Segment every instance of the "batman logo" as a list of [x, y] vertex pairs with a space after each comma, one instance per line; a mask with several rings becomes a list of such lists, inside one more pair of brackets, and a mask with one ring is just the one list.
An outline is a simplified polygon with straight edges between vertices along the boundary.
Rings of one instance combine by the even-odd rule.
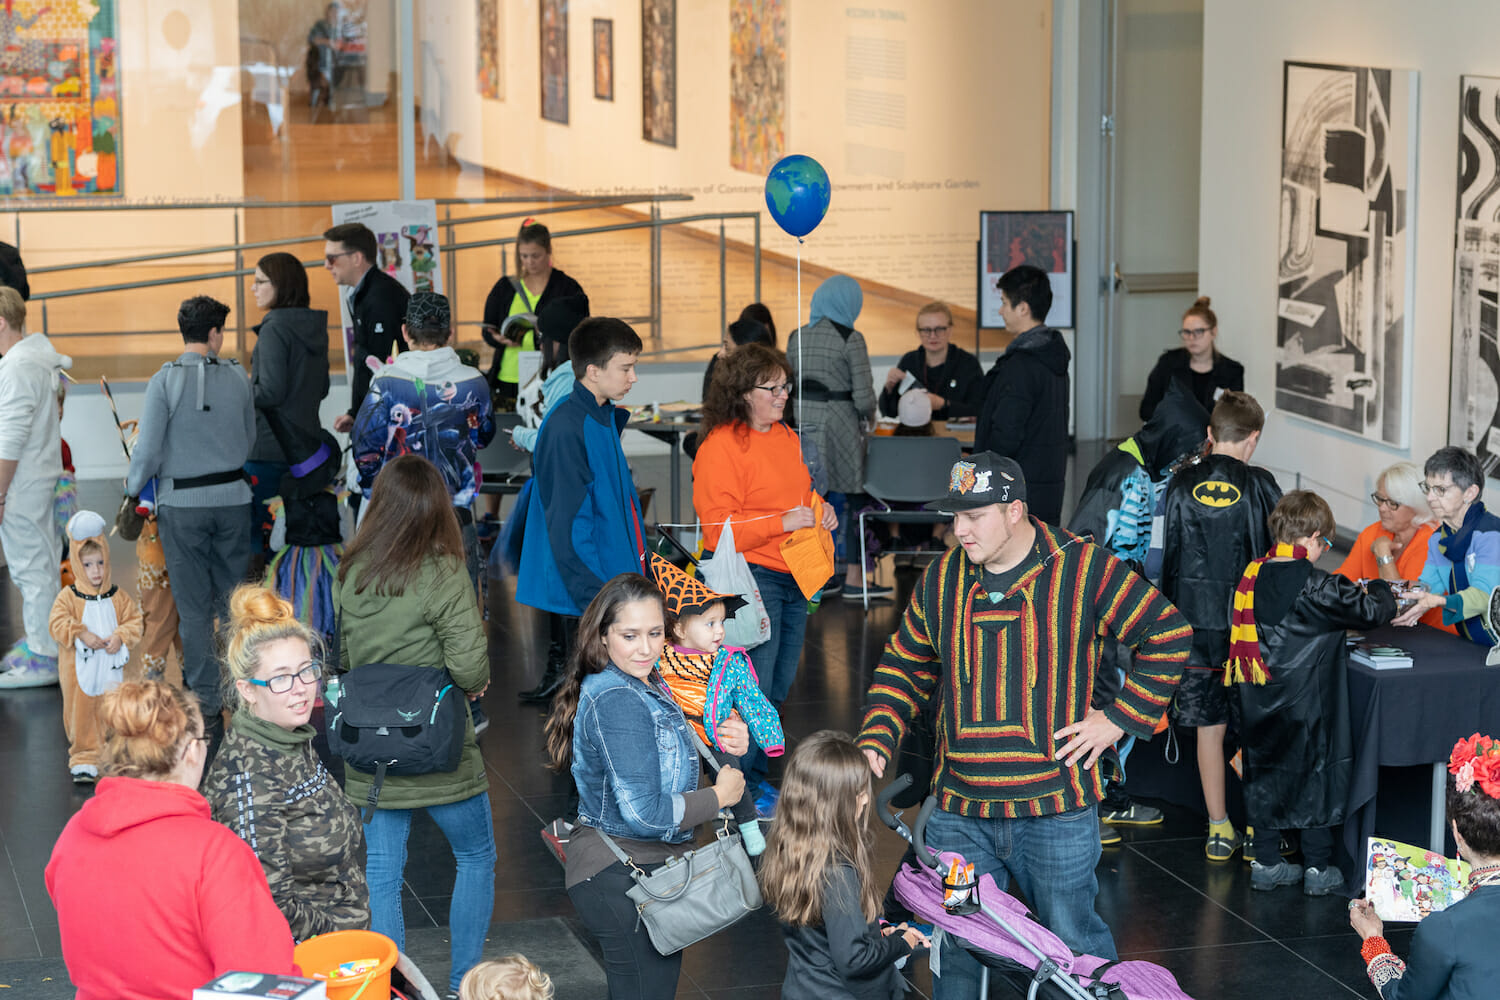
[[1192, 496], [1199, 504], [1212, 508], [1223, 508], [1231, 506], [1240, 501], [1242, 496], [1241, 491], [1234, 485], [1222, 481], [1210, 480], [1196, 485], [1192, 491]]

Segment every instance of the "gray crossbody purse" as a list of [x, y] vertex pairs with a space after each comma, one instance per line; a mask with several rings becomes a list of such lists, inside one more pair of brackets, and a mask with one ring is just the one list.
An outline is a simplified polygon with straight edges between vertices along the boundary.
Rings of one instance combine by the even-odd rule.
[[[644, 923], [653, 945], [661, 955], [671, 955], [730, 926], [760, 907], [762, 903], [756, 878], [738, 832], [730, 834], [728, 810], [721, 810], [716, 839], [648, 872], [636, 865], [607, 834], [597, 831], [604, 842], [629, 871], [635, 884], [626, 892], [638, 911], [638, 925]], [[720, 766], [693, 732], [693, 739], [701, 756], [717, 772]]]

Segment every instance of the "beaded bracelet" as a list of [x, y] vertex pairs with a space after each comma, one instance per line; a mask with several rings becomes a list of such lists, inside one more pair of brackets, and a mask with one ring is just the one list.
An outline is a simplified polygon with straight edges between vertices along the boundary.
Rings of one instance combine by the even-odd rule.
[[1381, 936], [1371, 936], [1363, 941], [1361, 947], [1361, 956], [1366, 965], [1379, 955], [1393, 953], [1387, 941]]

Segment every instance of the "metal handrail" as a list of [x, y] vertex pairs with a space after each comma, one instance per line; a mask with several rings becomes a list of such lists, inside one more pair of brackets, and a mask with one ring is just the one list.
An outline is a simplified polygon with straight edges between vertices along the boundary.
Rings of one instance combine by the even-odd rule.
[[[84, 206], [74, 200], [53, 198], [42, 204], [32, 200], [22, 202], [0, 199], [0, 214], [25, 214], [45, 212], [161, 211], [166, 210], [327, 208], [344, 202], [316, 201], [215, 201], [172, 203], [134, 202], [105, 202]], [[552, 199], [545, 195], [502, 195], [483, 198], [428, 198], [440, 206], [489, 204], [493, 203], [562, 204], [587, 201], [592, 196], [574, 196]], [[626, 203], [693, 201], [693, 196], [679, 193], [659, 194], [643, 194], [599, 197], [600, 202], [624, 198]]]
[[[721, 329], [727, 324], [726, 247], [725, 223], [732, 219], [750, 219], [753, 223], [753, 272], [754, 300], [760, 301], [762, 275], [760, 214], [756, 212], [701, 213], [663, 219], [658, 205], [652, 204], [652, 218], [614, 224], [556, 231], [551, 234], [555, 239], [593, 235], [644, 228], [651, 230], [651, 308], [648, 317], [621, 317], [628, 322], [649, 322], [654, 340], [660, 339], [661, 310], [659, 284], [661, 265], [660, 230], [665, 226], [701, 222], [718, 221]], [[230, 244], [213, 252], [234, 251], [237, 267], [212, 272], [36, 293], [31, 297], [42, 304], [42, 330], [48, 332], [47, 301], [96, 294], [136, 290], [151, 287], [240, 278], [254, 273], [255, 268], [242, 266], [244, 249], [309, 242], [318, 237], [295, 237], [282, 240]], [[517, 242], [518, 236], [509, 235], [487, 240], [449, 244], [443, 248], [450, 262], [450, 285], [457, 253], [461, 251], [506, 246]], [[236, 285], [236, 314], [240, 319], [236, 349], [243, 355], [244, 309], [242, 282]], [[655, 355], [701, 349], [705, 344], [684, 348], [660, 349], [644, 353]], [[304, 268], [321, 267], [325, 261], [321, 257], [301, 262]], [[438, 225], [449, 228], [472, 219], [443, 219]], [[619, 207], [608, 205], [581, 205], [562, 209], [568, 211], [591, 207]], [[690, 196], [661, 196], [663, 200], [679, 201], [690, 200]], [[88, 266], [122, 262], [95, 262]], [[37, 269], [31, 273], [63, 269]], [[235, 218], [235, 230], [238, 235], [239, 219]], [[71, 336], [95, 336], [81, 333]]]
[[[157, 261], [214, 254], [230, 253], [240, 250], [260, 249], [311, 242], [321, 239], [321, 234], [279, 239], [227, 244], [208, 247], [62, 264], [29, 269], [28, 274], [33, 275]], [[625, 206], [641, 202], [640, 198], [621, 197], [602, 199], [546, 209], [545, 215]], [[465, 224], [496, 221], [534, 214], [534, 210], [479, 216], [446, 218], [438, 224], [450, 228]], [[667, 198], [673, 201], [692, 200], [692, 196], [683, 195]], [[308, 203], [327, 208], [332, 203]]]

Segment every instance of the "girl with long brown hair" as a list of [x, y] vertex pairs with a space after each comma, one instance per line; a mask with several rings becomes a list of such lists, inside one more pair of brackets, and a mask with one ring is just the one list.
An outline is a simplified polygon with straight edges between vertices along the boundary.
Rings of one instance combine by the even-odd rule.
[[[555, 696], [546, 728], [548, 751], [554, 770], [571, 772], [579, 792], [579, 813], [566, 851], [565, 886], [579, 916], [601, 944], [611, 1000], [670, 1000], [676, 993], [683, 954], [661, 955], [655, 950], [626, 891], [633, 885], [630, 873], [599, 834], [606, 833], [637, 868], [650, 869], [691, 849], [693, 829], [740, 799], [745, 785], [740, 771], [723, 766], [713, 787], [699, 787], [700, 762], [688, 723], [662, 681], [656, 665], [666, 640], [664, 601], [656, 586], [640, 574], [626, 573], [609, 580], [582, 614], [567, 677]], [[721, 724], [715, 732], [726, 751], [737, 756], [749, 750], [747, 725], [736, 718]]]
[[763, 898], [783, 923], [789, 957], [782, 992], [784, 1000], [841, 1000], [845, 998], [894, 998], [902, 995], [905, 987], [895, 962], [931, 944], [921, 932], [904, 924], [882, 929], [876, 919], [880, 911], [880, 892], [872, 878], [871, 838], [868, 823], [872, 795], [869, 763], [847, 734], [824, 729], [799, 743], [787, 763], [775, 823], [771, 828], [760, 871]]
[[[454, 683], [475, 699], [488, 687], [490, 671], [485, 632], [465, 564], [459, 526], [441, 472], [425, 458], [406, 454], [385, 465], [375, 479], [365, 516], [339, 568], [335, 598], [342, 665], [353, 671], [373, 662], [446, 668]], [[400, 893], [412, 814], [423, 808], [446, 836], [456, 858], [457, 872], [450, 908], [451, 950], [450, 990], [456, 992], [465, 972], [479, 960], [493, 908], [495, 845], [487, 779], [471, 722], [467, 723], [460, 763], [454, 771], [386, 777], [372, 820], [364, 825], [372, 929], [405, 946]], [[357, 805], [365, 805], [373, 776], [346, 768], [345, 793]]]

